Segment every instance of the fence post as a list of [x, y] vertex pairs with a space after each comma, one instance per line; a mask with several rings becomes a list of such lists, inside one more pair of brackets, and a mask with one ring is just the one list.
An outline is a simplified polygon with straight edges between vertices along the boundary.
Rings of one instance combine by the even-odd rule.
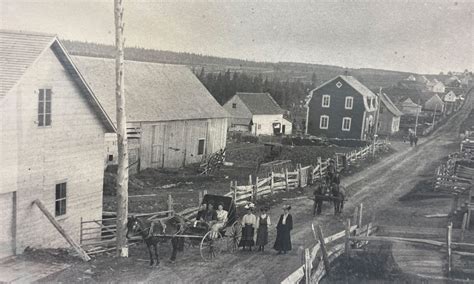
[[317, 233], [319, 241], [322, 254], [323, 261], [325, 269], [327, 274], [329, 274], [330, 267], [329, 263], [328, 256], [326, 248], [326, 245], [324, 241], [324, 238], [321, 227], [320, 225], [317, 225], [316, 230], [317, 228]]
[[80, 244], [82, 244], [83, 234], [83, 217], [81, 217], [80, 220]]
[[285, 177], [286, 191], [289, 191], [289, 184], [288, 175], [288, 171], [289, 170], [285, 169]]
[[257, 175], [256, 178], [255, 185], [253, 187], [253, 202], [255, 203], [257, 201], [258, 197], [258, 185], [259, 179]]
[[271, 195], [273, 195], [274, 191], [273, 193], [274, 181], [274, 175], [273, 171], [271, 171], [270, 178], [271, 178], [270, 183], [270, 187]]
[[447, 247], [448, 267], [448, 273], [451, 273], [452, 265], [452, 259], [451, 248], [451, 244], [452, 238], [451, 240], [452, 234], [452, 225], [451, 221], [448, 225], [447, 230], [447, 235], [446, 239], [447, 243]]
[[350, 235], [351, 221], [349, 217], [346, 222], [345, 235], [346, 239], [345, 240], [345, 248], [346, 260], [349, 260], [350, 256]]
[[359, 211], [358, 207], [355, 207], [354, 209], [353, 218], [353, 222], [355, 225], [358, 221], [358, 215]]
[[237, 202], [237, 181], [234, 181], [233, 188], [233, 192], [234, 202]]
[[[199, 207], [202, 203], [203, 199], [203, 193], [204, 192], [200, 191], [198, 193], [198, 205]], [[230, 187], [232, 191], [232, 182], [231, 180], [231, 184]]]
[[460, 240], [463, 241], [464, 241], [464, 236], [466, 228], [467, 221], [467, 217], [468, 213], [466, 213], [468, 212], [464, 213], [462, 221], [461, 234]]
[[248, 185], [252, 185], [252, 175], [249, 175], [249, 181]]
[[[173, 201], [172, 196], [170, 193], [168, 196], [168, 211], [173, 211]], [[172, 217], [174, 215], [173, 212], [169, 212], [168, 215], [168, 217]]]
[[359, 207], [358, 218], [358, 227], [359, 229], [362, 228], [362, 224], [363, 212], [363, 203], [361, 203]]
[[321, 182], [323, 178], [322, 169], [322, 161], [321, 157], [318, 157], [317, 160], [317, 162], [319, 166], [319, 176]]
[[312, 266], [310, 254], [309, 248], [306, 248], [304, 252], [305, 268], [305, 282], [306, 284], [310, 284], [311, 282], [311, 274]]
[[298, 183], [298, 187], [302, 187], [303, 182], [302, 181], [302, 172], [301, 168], [302, 168], [300, 163], [298, 163], [297, 166]]

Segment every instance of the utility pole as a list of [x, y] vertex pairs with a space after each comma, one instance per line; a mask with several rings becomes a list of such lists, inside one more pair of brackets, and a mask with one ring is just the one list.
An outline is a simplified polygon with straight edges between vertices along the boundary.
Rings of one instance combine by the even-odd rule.
[[377, 109], [376, 110], [375, 125], [373, 139], [373, 143], [372, 154], [374, 158], [375, 156], [376, 141], [378, 134], [378, 126], [380, 110], [381, 103], [382, 89], [381, 87], [379, 90], [379, 94], [378, 98], [376, 98]]
[[437, 109], [437, 105], [436, 103], [434, 112], [433, 117], [433, 119], [432, 126], [434, 132], [435, 121]]
[[123, 33], [124, 29], [123, 16], [123, 5], [122, 0], [114, 0], [115, 35], [116, 58], [116, 109], [117, 131], [118, 153], [118, 167], [116, 187], [117, 203], [117, 239], [116, 248], [117, 256], [122, 257], [128, 257], [128, 251], [126, 235], [126, 229], [128, 214], [128, 154], [126, 124], [125, 96], [124, 87], [124, 40]]
[[417, 110], [415, 124], [414, 135], [417, 136], [417, 132], [418, 120], [420, 110], [417, 106]]

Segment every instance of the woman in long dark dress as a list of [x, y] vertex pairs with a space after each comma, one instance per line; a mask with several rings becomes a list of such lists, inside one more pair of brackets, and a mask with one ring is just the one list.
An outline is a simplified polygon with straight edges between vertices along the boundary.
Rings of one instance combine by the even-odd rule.
[[238, 247], [243, 247], [243, 251], [247, 247], [249, 247], [249, 250], [252, 251], [252, 246], [254, 246], [254, 235], [256, 224], [256, 217], [252, 212], [252, 207], [246, 204], [245, 208], [247, 209], [247, 213], [243, 216], [242, 221], [242, 237], [239, 243]]
[[261, 213], [259, 217], [257, 219], [257, 231], [256, 246], [259, 246], [258, 251], [264, 251], [264, 247], [268, 242], [268, 228], [271, 224], [270, 218], [267, 214], [267, 208], [264, 207], [260, 209]]
[[289, 213], [291, 206], [287, 205], [283, 207], [284, 212], [285, 213], [281, 215], [277, 225], [277, 235], [276, 240], [274, 245], [274, 249], [278, 251], [278, 255], [283, 253], [285, 254], [292, 249], [290, 233], [293, 227], [292, 217]]

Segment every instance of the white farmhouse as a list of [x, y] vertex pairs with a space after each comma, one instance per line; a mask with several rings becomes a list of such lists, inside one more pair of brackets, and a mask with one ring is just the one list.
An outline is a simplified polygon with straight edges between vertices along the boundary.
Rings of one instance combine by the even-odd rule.
[[292, 123], [286, 119], [284, 117], [285, 110], [282, 109], [269, 93], [248, 93], [238, 92], [224, 104], [224, 108], [230, 113], [231, 117], [229, 121], [229, 131], [249, 132], [255, 135], [283, 135], [292, 133]]

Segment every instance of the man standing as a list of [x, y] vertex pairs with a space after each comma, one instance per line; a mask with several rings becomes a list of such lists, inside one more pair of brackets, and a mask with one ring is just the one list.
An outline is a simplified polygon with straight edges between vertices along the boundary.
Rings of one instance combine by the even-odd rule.
[[323, 195], [322, 185], [321, 183], [317, 183], [315, 189], [313, 192], [314, 197], [313, 212], [313, 216], [319, 215], [322, 213]]

